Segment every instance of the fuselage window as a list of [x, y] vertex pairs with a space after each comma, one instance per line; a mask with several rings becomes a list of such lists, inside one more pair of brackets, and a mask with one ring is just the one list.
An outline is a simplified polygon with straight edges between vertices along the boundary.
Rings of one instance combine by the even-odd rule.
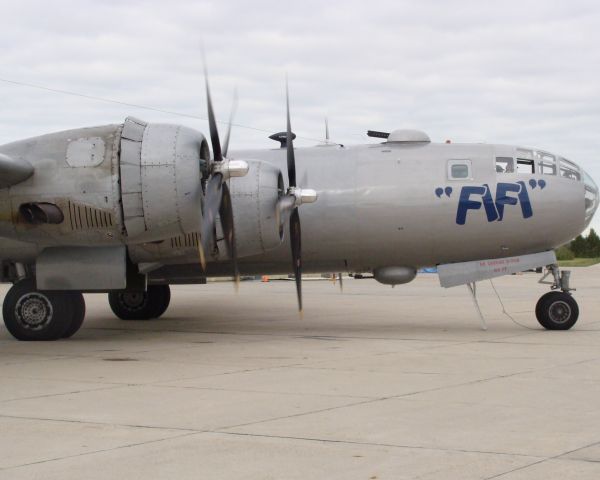
[[470, 160], [452, 160], [448, 162], [448, 173], [449, 179], [461, 180], [468, 179], [472, 179], [471, 170], [471, 164]]
[[514, 159], [511, 157], [496, 157], [496, 173], [514, 173]]
[[533, 160], [518, 158], [517, 161], [517, 173], [524, 174], [534, 174], [535, 172], [535, 163]]
[[579, 181], [581, 178], [578, 167], [571, 162], [561, 157], [559, 160], [560, 172], [560, 176], [574, 180]]

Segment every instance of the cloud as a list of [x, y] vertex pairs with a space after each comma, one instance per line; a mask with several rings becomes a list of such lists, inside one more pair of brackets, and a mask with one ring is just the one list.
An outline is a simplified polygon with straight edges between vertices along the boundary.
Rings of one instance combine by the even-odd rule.
[[[241, 97], [236, 122], [272, 132], [284, 129], [284, 74], [289, 74], [294, 130], [311, 139], [324, 137], [323, 119], [327, 114], [333, 139], [346, 144], [366, 142], [365, 130], [416, 127], [427, 131], [434, 140], [522, 144], [547, 149], [571, 158], [600, 180], [598, 137], [600, 132], [600, 7], [595, 1], [509, 0], [497, 3], [466, 0], [444, 1], [396, 1], [294, 2], [258, 0], [251, 3], [239, 1], [65, 1], [47, 2], [28, 0], [3, 5], [3, 27], [0, 33], [0, 77], [85, 93], [204, 117], [205, 111], [200, 46], [205, 44], [218, 118], [227, 119], [234, 87]], [[129, 114], [153, 121], [179, 122], [207, 132], [204, 122], [0, 83], [0, 143], [65, 128], [122, 121]], [[265, 133], [236, 127], [231, 147], [272, 147]], [[312, 145], [314, 140], [300, 140], [299, 144]]]

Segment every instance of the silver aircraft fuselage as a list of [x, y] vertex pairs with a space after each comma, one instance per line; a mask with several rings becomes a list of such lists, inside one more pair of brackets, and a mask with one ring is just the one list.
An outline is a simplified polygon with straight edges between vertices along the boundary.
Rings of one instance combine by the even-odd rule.
[[[299, 186], [314, 188], [318, 193], [318, 202], [301, 207], [303, 263], [306, 272], [369, 271], [381, 266], [398, 265], [417, 267], [472, 260], [520, 255], [552, 249], [569, 241], [585, 229], [598, 203], [597, 195], [586, 203], [585, 182], [593, 186], [590, 178], [575, 165], [556, 156], [555, 174], [541, 173], [538, 151], [503, 145], [467, 144], [432, 144], [396, 145], [384, 143], [347, 147], [333, 145], [296, 149]], [[287, 237], [281, 246], [261, 255], [240, 259], [241, 272], [249, 274], [291, 272]], [[285, 149], [236, 151], [231, 153], [231, 158], [259, 159], [285, 169]], [[524, 165], [536, 172], [507, 173], [497, 171], [496, 158], [514, 158], [515, 166], [519, 155], [525, 156], [524, 152], [530, 152], [532, 165]], [[452, 165], [468, 165], [468, 178], [452, 178]], [[230, 272], [227, 264], [209, 265], [209, 273], [220, 274]], [[235, 196], [235, 178], [232, 182], [232, 191]], [[195, 253], [190, 261], [196, 264]]]
[[[295, 149], [298, 187], [315, 189], [318, 194], [317, 202], [300, 206], [303, 269], [307, 272], [364, 272], [387, 266], [418, 267], [473, 260], [507, 257], [551, 250], [569, 241], [587, 227], [598, 205], [598, 190], [592, 179], [573, 162], [543, 151], [503, 145], [431, 143], [427, 141], [388, 142], [347, 147], [332, 144]], [[145, 126], [142, 121], [127, 119], [125, 126], [113, 125], [62, 132], [0, 146], [0, 154], [29, 160], [36, 172], [24, 181], [0, 190], [0, 249], [2, 260], [34, 265], [41, 252], [50, 247], [126, 245], [130, 260], [149, 273], [149, 281], [192, 282], [207, 276], [230, 276], [232, 266], [221, 245], [209, 259], [206, 272], [199, 270], [197, 234], [184, 227], [196, 223], [199, 200], [190, 195], [198, 181], [198, 148], [207, 143], [201, 133], [186, 128], [168, 125], [147, 126], [138, 143], [128, 140], [128, 125]], [[262, 247], [239, 256], [242, 274], [290, 273], [292, 269], [287, 228], [282, 243], [272, 227], [274, 205], [266, 205], [267, 217], [259, 217], [253, 202], [265, 190], [260, 183], [251, 183], [252, 172], [246, 179], [229, 178], [239, 252], [251, 242]], [[53, 202], [64, 211], [65, 219], [61, 224], [30, 225], [23, 222], [18, 209], [25, 202]], [[286, 152], [284, 148], [231, 151], [228, 158], [250, 161], [284, 173], [286, 169]], [[243, 233], [238, 222], [253, 218], [270, 222]], [[207, 161], [207, 147], [202, 146], [202, 160]], [[173, 153], [173, 140], [179, 150]]]

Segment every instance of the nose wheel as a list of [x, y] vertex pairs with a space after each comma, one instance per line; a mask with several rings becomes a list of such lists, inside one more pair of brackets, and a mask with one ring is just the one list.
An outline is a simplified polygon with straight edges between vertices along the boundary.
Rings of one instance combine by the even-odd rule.
[[85, 303], [81, 292], [51, 291], [37, 291], [35, 279], [29, 278], [14, 284], [6, 294], [3, 305], [3, 316], [6, 328], [16, 339], [28, 341], [45, 340], [55, 340], [72, 336], [78, 331], [83, 322], [85, 314]]
[[[577, 303], [570, 292], [574, 289], [571, 289], [569, 284], [570, 272], [566, 271], [560, 272], [558, 265], [550, 265], [547, 272], [539, 282], [550, 284], [553, 291], [546, 293], [537, 301], [535, 313], [538, 321], [546, 330], [569, 330], [577, 322], [579, 314], [579, 308]], [[544, 282], [545, 278], [551, 274], [553, 277], [553, 282]]]
[[576, 322], [579, 315], [579, 310], [578, 305], [574, 298], [569, 293], [558, 291], [553, 291], [547, 293], [540, 298], [536, 306], [536, 316], [540, 324], [547, 330], [569, 330]]

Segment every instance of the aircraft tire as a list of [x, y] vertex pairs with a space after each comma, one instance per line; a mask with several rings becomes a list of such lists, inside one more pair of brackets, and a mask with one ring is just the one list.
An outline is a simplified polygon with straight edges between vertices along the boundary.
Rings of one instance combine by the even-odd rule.
[[60, 339], [71, 325], [74, 312], [71, 292], [38, 291], [34, 279], [30, 278], [15, 283], [6, 294], [3, 304], [3, 315], [6, 328], [16, 339], [24, 341], [46, 341]]
[[164, 314], [168, 307], [170, 303], [171, 298], [171, 294], [169, 285], [157, 285], [153, 287], [158, 287], [161, 291], [162, 298], [161, 299], [160, 305], [157, 306], [155, 313], [154, 318], [159, 318]]
[[81, 327], [83, 323], [85, 316], [86, 310], [86, 306], [84, 298], [82, 292], [70, 292], [71, 299], [73, 306], [73, 317], [71, 323], [67, 329], [62, 336], [64, 338], [69, 338], [73, 336]]
[[114, 314], [119, 318], [123, 320], [147, 320], [160, 317], [165, 312], [169, 305], [170, 301], [170, 290], [169, 285], [149, 285], [146, 292], [137, 292], [117, 291], [109, 292], [108, 296], [110, 306]]
[[569, 294], [561, 291], [554, 291], [544, 294], [538, 301], [536, 307], [536, 316], [540, 324], [547, 330], [569, 330], [577, 321], [579, 314], [579, 310], [578, 305], [574, 298]]

